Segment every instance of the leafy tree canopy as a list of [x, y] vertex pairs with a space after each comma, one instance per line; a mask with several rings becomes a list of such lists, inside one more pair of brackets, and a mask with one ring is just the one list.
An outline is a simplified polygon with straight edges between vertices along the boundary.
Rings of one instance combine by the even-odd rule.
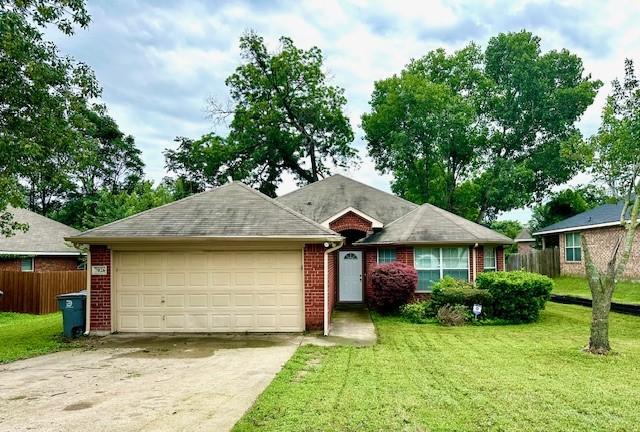
[[477, 221], [494, 219], [498, 213], [540, 201], [551, 187], [566, 182], [584, 167], [585, 145], [575, 123], [592, 102], [601, 83], [585, 74], [580, 58], [566, 50], [541, 53], [539, 38], [525, 31], [514, 33], [504, 33], [490, 39], [484, 52], [474, 43], [450, 55], [440, 49], [410, 62], [399, 75], [376, 82], [370, 103], [372, 111], [363, 115], [362, 120], [369, 151], [379, 171], [393, 173], [392, 190], [402, 196], [416, 202], [430, 202]]
[[279, 51], [272, 53], [268, 51], [262, 37], [250, 31], [240, 38], [241, 55], [244, 61], [225, 82], [230, 92], [230, 108], [211, 101], [211, 115], [219, 121], [231, 116], [228, 136], [206, 135], [198, 140], [179, 138], [178, 149], [165, 151], [167, 168], [186, 180], [196, 182], [200, 188], [226, 183], [231, 178], [244, 181], [273, 197], [283, 173], [290, 173], [302, 184], [311, 183], [330, 173], [334, 167], [344, 167], [356, 159], [357, 153], [351, 145], [353, 138], [352, 128], [344, 112], [346, 101], [343, 89], [329, 84], [323, 68], [323, 54], [316, 46], [308, 50], [298, 49], [290, 38], [281, 37]]

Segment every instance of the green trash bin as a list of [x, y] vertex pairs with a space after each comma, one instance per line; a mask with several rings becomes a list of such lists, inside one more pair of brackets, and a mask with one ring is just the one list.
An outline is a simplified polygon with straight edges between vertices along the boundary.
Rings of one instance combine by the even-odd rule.
[[64, 335], [67, 337], [76, 337], [80, 336], [84, 333], [86, 320], [85, 317], [86, 291], [59, 295], [57, 296], [58, 306], [63, 314], [63, 321]]

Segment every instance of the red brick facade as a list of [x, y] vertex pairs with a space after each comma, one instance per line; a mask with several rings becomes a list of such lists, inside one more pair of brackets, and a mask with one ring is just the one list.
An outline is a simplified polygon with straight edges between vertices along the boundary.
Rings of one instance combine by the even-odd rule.
[[497, 247], [496, 248], [496, 259], [497, 271], [504, 271], [505, 265], [505, 260], [504, 251], [503, 247], [499, 246]]
[[328, 260], [328, 285], [329, 307], [330, 313], [334, 309], [337, 298], [337, 252], [336, 251], [329, 253]]
[[372, 222], [367, 220], [353, 212], [350, 211], [345, 214], [334, 221], [330, 222], [329, 226], [333, 231], [340, 232], [348, 230], [355, 230], [365, 232], [370, 232], [372, 229]]
[[320, 244], [307, 244], [304, 248], [304, 295], [305, 321], [307, 330], [319, 330], [323, 328], [324, 316], [324, 245]]
[[[79, 262], [77, 256], [36, 256], [34, 259], [34, 271], [39, 272], [60, 271], [77, 270]], [[16, 259], [0, 260], [0, 271], [21, 271], [21, 260], [16, 258]]]
[[[612, 250], [623, 231], [622, 227], [617, 226], [593, 229], [584, 231], [589, 246], [589, 250], [596, 266], [599, 270], [604, 270], [611, 256]], [[584, 258], [584, 250], [582, 250], [582, 258], [580, 262], [567, 262], [565, 249], [566, 243], [565, 233], [559, 234], [560, 250], [560, 264], [561, 274], [566, 275], [585, 275]], [[640, 235], [636, 234], [630, 258], [622, 277], [624, 279], [631, 279], [636, 280], [640, 279]]]
[[90, 303], [90, 332], [111, 332], [111, 250], [105, 246], [97, 245], [92, 245], [90, 249], [91, 266], [102, 265], [107, 266], [107, 275], [102, 276], [92, 275], [91, 278]]
[[517, 253], [520, 254], [527, 254], [533, 251], [534, 250], [535, 242], [518, 242], [517, 245]]

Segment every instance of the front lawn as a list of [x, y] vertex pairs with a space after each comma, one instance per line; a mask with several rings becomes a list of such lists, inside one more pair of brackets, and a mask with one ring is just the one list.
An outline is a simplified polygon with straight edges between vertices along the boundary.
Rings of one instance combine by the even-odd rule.
[[539, 322], [530, 325], [445, 327], [434, 324], [410, 324], [398, 318], [375, 317], [375, 322], [379, 335], [379, 345], [364, 348], [302, 346], [248, 412], [235, 427], [234, 431], [488, 431], [637, 430], [640, 419], [637, 396], [640, 385], [640, 318], [612, 313], [611, 330], [612, 344], [617, 354], [602, 358], [580, 352], [589, 335], [590, 308], [549, 303]]
[[42, 315], [0, 312], [0, 363], [21, 359], [60, 350], [70, 346], [70, 344], [64, 341], [61, 336], [62, 332], [62, 317], [61, 313]]
[[[554, 278], [554, 286], [553, 294], [572, 295], [587, 298], [591, 298], [591, 293], [585, 278], [563, 276]], [[640, 282], [619, 281], [613, 295], [613, 302], [640, 304]]]

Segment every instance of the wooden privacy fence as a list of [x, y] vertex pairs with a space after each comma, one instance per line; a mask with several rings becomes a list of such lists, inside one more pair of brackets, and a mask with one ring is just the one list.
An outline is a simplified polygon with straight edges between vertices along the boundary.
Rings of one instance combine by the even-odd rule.
[[541, 274], [553, 277], [560, 275], [560, 253], [559, 248], [555, 247], [542, 250], [534, 250], [525, 254], [511, 254], [506, 257], [506, 268], [508, 271], [517, 270], [524, 270]]
[[0, 289], [4, 294], [0, 299], [0, 312], [18, 312], [36, 314], [43, 314], [52, 313], [58, 311], [56, 296], [62, 294], [80, 291], [86, 289], [87, 273], [83, 271], [25, 272], [8, 271], [0, 272]]

